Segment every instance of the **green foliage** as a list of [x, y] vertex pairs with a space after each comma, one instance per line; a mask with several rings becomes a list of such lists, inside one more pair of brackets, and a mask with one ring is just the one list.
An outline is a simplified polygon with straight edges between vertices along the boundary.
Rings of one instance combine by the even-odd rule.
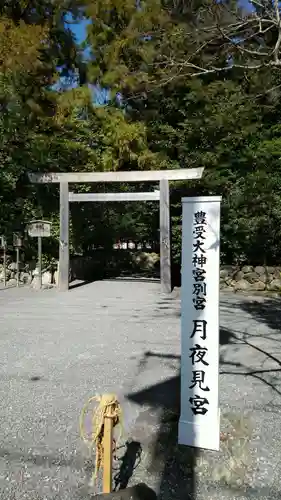
[[[94, 21], [88, 28], [88, 42], [95, 57], [86, 64], [81, 57], [81, 51], [65, 24], [66, 14], [81, 15], [80, 7], [86, 2], [16, 1], [3, 1], [0, 8], [0, 109], [0, 232], [9, 235], [15, 230], [22, 230], [30, 219], [43, 217], [53, 222], [53, 236], [44, 247], [49, 261], [58, 254], [58, 191], [56, 185], [32, 186], [26, 182], [26, 173], [32, 171], [98, 171], [206, 167], [202, 181], [171, 184], [171, 199], [173, 250], [174, 262], [179, 264], [181, 249], [181, 197], [196, 194], [219, 194], [223, 196], [221, 257], [224, 262], [278, 263], [281, 258], [281, 202], [281, 149], [280, 76], [265, 68], [260, 73], [235, 71], [190, 77], [190, 73], [173, 66], [172, 61], [187, 61], [198, 47], [204, 45], [210, 24], [210, 4], [207, 0], [194, 3], [188, 7], [178, 2], [143, 0], [138, 9], [132, 0], [98, 0], [87, 5], [83, 11]], [[102, 244], [109, 248], [118, 237], [158, 241], [158, 205], [153, 203], [117, 204], [72, 204], [71, 252], [89, 253], [94, 245]], [[85, 82], [85, 64], [88, 83], [105, 85], [112, 90], [112, 100], [107, 107], [95, 107], [92, 94]], [[221, 47], [217, 39], [198, 55], [198, 64], [210, 64], [232, 54]], [[74, 70], [80, 74], [79, 88], [56, 92], [51, 85], [58, 79], [59, 66], [65, 75]], [[97, 191], [156, 189], [155, 185], [122, 185], [95, 185]], [[78, 185], [74, 191], [91, 191], [92, 187]], [[218, 20], [222, 23], [231, 21], [231, 16], [224, 20], [220, 14]], [[116, 92], [121, 90], [122, 104], [116, 98]]]
[[[181, 238], [181, 197], [196, 194], [219, 194], [223, 196], [222, 213], [222, 238], [221, 257], [224, 262], [276, 263], [281, 259], [280, 242], [280, 125], [280, 76], [264, 68], [257, 73], [237, 70], [228, 71], [227, 75], [219, 72], [190, 78], [184, 63], [180, 69], [178, 62], [194, 61], [195, 49], [208, 41], [208, 46], [198, 54], [198, 66], [203, 66], [213, 60], [219, 66], [219, 58], [233, 57], [233, 46], [227, 53], [217, 37], [210, 46], [209, 35], [212, 15], [210, 3], [201, 0], [187, 8], [178, 3], [143, 1], [139, 9], [135, 9], [129, 0], [108, 0], [105, 7], [104, 2], [98, 1], [89, 7], [89, 13], [96, 20], [88, 29], [88, 40], [96, 56], [89, 66], [89, 78], [100, 81], [114, 89], [122, 92], [123, 102], [127, 120], [145, 124], [148, 150], [171, 167], [205, 167], [203, 181], [172, 185], [172, 216], [173, 254], [175, 262], [180, 262]], [[227, 19], [221, 10], [217, 16], [217, 24], [231, 23], [231, 13]], [[230, 8], [238, 14], [234, 1]]]
[[[127, 120], [121, 109], [111, 108], [97, 108], [93, 105], [92, 96], [87, 86], [61, 92], [50, 90], [50, 85], [57, 77], [55, 65], [50, 66], [49, 61], [56, 38], [51, 27], [55, 21], [47, 15], [33, 22], [24, 13], [24, 19], [14, 19], [14, 10], [9, 18], [4, 16], [0, 21], [0, 40], [3, 47], [3, 57], [0, 61], [0, 103], [2, 110], [0, 117], [0, 234], [5, 234], [10, 237], [14, 230], [23, 232], [28, 221], [34, 218], [45, 218], [53, 222], [53, 236], [44, 246], [45, 251], [56, 257], [58, 253], [58, 215], [59, 211], [57, 187], [52, 185], [32, 186], [27, 181], [27, 173], [34, 171], [81, 171], [150, 168], [157, 164], [165, 165], [165, 160], [161, 159], [161, 155], [151, 153], [147, 147], [146, 128], [143, 123]], [[112, 240], [113, 220], [116, 224], [118, 212], [106, 207], [89, 207], [78, 207], [76, 228], [72, 223], [71, 231], [73, 242], [72, 250], [91, 248], [93, 243]], [[132, 217], [124, 216], [123, 226], [127, 228], [132, 224]], [[73, 58], [65, 59], [65, 64], [74, 65], [76, 53]], [[33, 241], [29, 241], [27, 252], [32, 251]], [[86, 220], [81, 225], [81, 211]], [[73, 218], [75, 221], [75, 210], [73, 206]]]

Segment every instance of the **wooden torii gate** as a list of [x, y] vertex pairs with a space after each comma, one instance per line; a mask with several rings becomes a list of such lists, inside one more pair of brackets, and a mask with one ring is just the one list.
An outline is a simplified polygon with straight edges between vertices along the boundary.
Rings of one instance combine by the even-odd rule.
[[[40, 184], [47, 183], [60, 183], [60, 236], [59, 259], [59, 276], [58, 285], [60, 291], [65, 291], [69, 289], [69, 202], [76, 201], [140, 201], [159, 200], [160, 204], [160, 271], [161, 291], [165, 293], [171, 293], [171, 256], [170, 233], [170, 213], [169, 190], [169, 180], [173, 181], [199, 179], [202, 177], [204, 168], [193, 168], [187, 169], [135, 171], [99, 172], [90, 172], [78, 173], [74, 172], [66, 173], [45, 173], [29, 174], [29, 178], [32, 183]], [[92, 183], [117, 182], [121, 183], [132, 182], [154, 182], [158, 180], [160, 187], [160, 192], [140, 193], [69, 193], [69, 184], [86, 183]]]

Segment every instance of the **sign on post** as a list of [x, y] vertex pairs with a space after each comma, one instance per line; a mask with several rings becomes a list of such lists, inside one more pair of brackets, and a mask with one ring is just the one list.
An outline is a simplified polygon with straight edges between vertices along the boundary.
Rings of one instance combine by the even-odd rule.
[[2, 251], [3, 249], [3, 277], [4, 285], [6, 288], [7, 278], [7, 259], [6, 255], [7, 245], [7, 241], [5, 237], [6, 236], [1, 236], [0, 240]]
[[220, 238], [220, 207], [221, 197], [211, 197], [183, 198], [182, 239], [182, 277], [181, 300], [181, 412], [179, 424], [179, 444], [214, 450], [219, 450], [220, 440], [220, 418], [218, 394], [219, 360], [219, 260]]
[[50, 237], [51, 233], [51, 222], [40, 220], [35, 220], [30, 222], [27, 226], [27, 230], [29, 237], [38, 237], [38, 270], [39, 284], [39, 288], [42, 288], [42, 237]]
[[16, 281], [17, 287], [19, 287], [20, 277], [20, 271], [19, 266], [20, 268], [20, 248], [22, 247], [23, 243], [23, 238], [17, 233], [13, 233], [13, 245], [16, 249]]
[[50, 237], [51, 233], [51, 223], [47, 221], [37, 220], [30, 222], [27, 227], [28, 235], [31, 237]]

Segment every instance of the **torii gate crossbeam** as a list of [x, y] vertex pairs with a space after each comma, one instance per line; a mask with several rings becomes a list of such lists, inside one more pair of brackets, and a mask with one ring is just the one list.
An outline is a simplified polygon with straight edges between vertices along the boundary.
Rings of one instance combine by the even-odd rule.
[[[77, 196], [77, 194], [69, 193], [69, 183], [92, 183], [115, 182], [152, 182], [159, 181], [160, 189], [160, 263], [161, 291], [165, 293], [171, 292], [171, 256], [170, 233], [170, 214], [169, 191], [169, 181], [191, 180], [200, 179], [203, 174], [204, 168], [194, 168], [190, 169], [159, 170], [137, 171], [97, 172], [42, 173], [29, 173], [29, 178], [32, 183], [40, 184], [45, 183], [60, 183], [60, 237], [59, 260], [59, 291], [65, 291], [69, 289], [69, 201], [73, 201], [70, 196]], [[116, 201], [120, 201], [120, 193], [116, 193]], [[113, 201], [113, 193], [110, 193], [112, 199], [106, 201]], [[99, 193], [93, 193], [96, 197]], [[147, 196], [147, 192], [142, 194]], [[142, 193], [134, 193], [138, 195]]]

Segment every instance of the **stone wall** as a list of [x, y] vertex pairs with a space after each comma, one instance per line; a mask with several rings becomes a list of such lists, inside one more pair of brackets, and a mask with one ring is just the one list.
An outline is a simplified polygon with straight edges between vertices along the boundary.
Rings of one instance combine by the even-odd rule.
[[145, 271], [150, 271], [152, 272], [159, 267], [159, 256], [156, 252], [133, 251], [119, 249], [112, 252], [108, 252], [96, 249], [91, 256], [78, 256], [70, 259], [70, 276], [72, 281], [77, 279], [84, 280], [101, 279], [106, 273], [110, 274], [116, 272], [118, 274], [125, 272], [131, 273]]
[[[17, 282], [16, 275], [17, 277], [17, 265], [15, 262], [11, 262], [7, 264], [6, 275], [6, 281], [10, 283], [8, 284], [11, 286], [15, 286]], [[30, 284], [32, 280], [32, 276], [30, 272], [27, 271], [20, 266], [19, 280], [21, 284]], [[0, 282], [4, 282], [4, 268], [3, 264], [0, 264]]]
[[[257, 266], [245, 265], [241, 267], [222, 265], [220, 269], [220, 288], [232, 291], [243, 291], [270, 292], [281, 293], [281, 267]], [[96, 264], [101, 265], [99, 261], [96, 263], [93, 257], [79, 257], [70, 260], [70, 274], [71, 280], [80, 279], [99, 279]], [[142, 252], [136, 252], [133, 256], [132, 261], [138, 270], [151, 270], [159, 266], [159, 254]], [[36, 263], [29, 263], [24, 265], [20, 264], [20, 284], [31, 285], [35, 284], [38, 271], [35, 267]], [[58, 275], [57, 271], [53, 272], [43, 268], [42, 284], [48, 286], [52, 286], [57, 285]], [[16, 263], [9, 261], [7, 267], [6, 278], [10, 285], [16, 285]], [[0, 263], [0, 283], [4, 281], [4, 275], [3, 264]]]
[[264, 291], [281, 292], [281, 267], [257, 266], [245, 265], [241, 267], [231, 266], [221, 266], [220, 271], [220, 289], [227, 289], [237, 291]]
[[[36, 282], [38, 275], [38, 270], [36, 267], [36, 263], [34, 262], [24, 264], [20, 261], [19, 268], [19, 285], [23, 285], [36, 286]], [[17, 282], [17, 266], [16, 262], [8, 261], [6, 268], [6, 282], [8, 286], [16, 286]], [[46, 286], [50, 286], [55, 284], [55, 274], [47, 269], [42, 269], [42, 285]], [[4, 283], [4, 267], [2, 263], [0, 263], [0, 283]]]
[[[125, 271], [129, 273], [141, 271], [147, 272], [156, 270], [159, 265], [159, 255], [153, 252], [115, 250], [110, 253], [97, 250], [90, 256], [79, 256], [70, 258], [70, 268], [69, 273], [70, 281], [79, 280], [95, 280], [102, 279], [106, 272], [112, 273], [116, 270], [116, 276]], [[20, 261], [19, 268], [19, 281], [20, 285], [28, 285], [37, 287], [38, 277], [38, 270], [36, 266], [36, 261], [24, 263]], [[45, 286], [57, 286], [58, 282], [58, 265], [53, 268], [42, 269], [42, 284]], [[9, 258], [7, 261], [6, 274], [6, 281], [8, 286], [16, 286], [17, 282], [17, 264]], [[0, 283], [4, 283], [4, 267], [0, 261]]]

